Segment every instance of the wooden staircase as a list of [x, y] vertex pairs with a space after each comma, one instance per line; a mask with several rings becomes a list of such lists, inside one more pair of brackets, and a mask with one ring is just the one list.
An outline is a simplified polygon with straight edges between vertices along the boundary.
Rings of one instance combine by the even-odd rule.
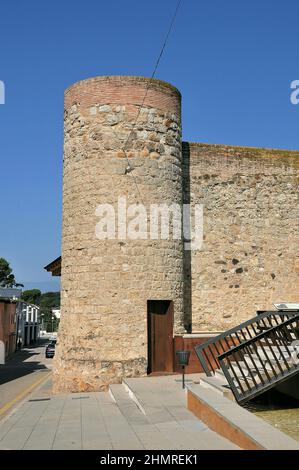
[[283, 382], [293, 379], [299, 372], [299, 312], [263, 312], [257, 316], [211, 339], [205, 343], [195, 347], [196, 354], [207, 376], [215, 375], [226, 379], [235, 398], [238, 403], [243, 403]]

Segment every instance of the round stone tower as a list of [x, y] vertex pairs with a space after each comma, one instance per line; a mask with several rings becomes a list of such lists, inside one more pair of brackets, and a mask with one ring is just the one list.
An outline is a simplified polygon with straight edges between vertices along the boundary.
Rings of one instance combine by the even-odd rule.
[[173, 335], [184, 333], [183, 302], [183, 239], [174, 235], [170, 216], [170, 236], [161, 235], [160, 224], [157, 233], [153, 225], [157, 218], [157, 204], [168, 210], [182, 206], [181, 95], [176, 88], [164, 82], [141, 77], [113, 76], [102, 76], [80, 81], [65, 91], [65, 111], [62, 264], [62, 308], [54, 375], [54, 391], [80, 391], [103, 390], [109, 383], [118, 382], [124, 377], [132, 377], [171, 367], [170, 347]]

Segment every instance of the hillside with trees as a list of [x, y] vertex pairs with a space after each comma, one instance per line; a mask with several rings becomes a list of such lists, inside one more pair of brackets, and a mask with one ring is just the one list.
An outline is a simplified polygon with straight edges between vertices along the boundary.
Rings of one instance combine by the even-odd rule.
[[6, 259], [2, 258], [0, 258], [0, 287], [8, 288], [19, 287], [23, 287], [23, 284], [18, 283], [16, 280], [9, 263]]
[[52, 331], [52, 325], [53, 327], [53, 331], [56, 331], [58, 327], [59, 321], [55, 316], [52, 324], [52, 309], [60, 309], [60, 292], [49, 292], [43, 293], [38, 289], [30, 289], [32, 290], [27, 290], [22, 293], [22, 299], [27, 302], [32, 303], [40, 307], [40, 316], [43, 320], [44, 328], [48, 331]]
[[[55, 316], [52, 322], [52, 309], [60, 309], [60, 292], [49, 292], [43, 293], [38, 289], [23, 290], [21, 298], [26, 302], [40, 307], [40, 318], [43, 319], [43, 324], [47, 331], [52, 331], [52, 326], [54, 331], [56, 331], [58, 327], [59, 321]], [[23, 284], [17, 282], [9, 263], [5, 258], [0, 258], [0, 287], [6, 288], [23, 287]]]

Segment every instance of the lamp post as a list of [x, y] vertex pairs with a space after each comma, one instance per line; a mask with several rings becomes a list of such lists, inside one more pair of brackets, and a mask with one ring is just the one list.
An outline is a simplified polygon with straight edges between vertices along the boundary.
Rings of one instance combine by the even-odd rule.
[[53, 326], [54, 316], [50, 317], [52, 318], [52, 334], [53, 332]]
[[16, 346], [16, 350], [19, 349], [19, 341], [20, 337], [19, 333], [20, 321], [20, 317], [22, 310], [20, 307], [20, 304], [17, 304], [16, 309]]
[[42, 335], [44, 335], [44, 314], [41, 314], [42, 326]]
[[179, 364], [182, 368], [182, 388], [185, 389], [185, 365], [186, 367], [189, 363], [190, 351], [186, 351], [180, 350], [182, 351], [176, 351], [176, 356]]

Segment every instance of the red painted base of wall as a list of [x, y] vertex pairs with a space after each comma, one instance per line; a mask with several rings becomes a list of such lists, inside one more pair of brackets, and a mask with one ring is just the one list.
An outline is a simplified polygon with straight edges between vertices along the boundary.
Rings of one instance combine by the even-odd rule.
[[174, 339], [174, 372], [181, 373], [182, 370], [180, 365], [178, 363], [176, 357], [176, 351], [180, 350], [184, 350], [191, 351], [189, 362], [189, 366], [186, 366], [185, 371], [187, 374], [204, 372], [195, 352], [194, 347], [198, 345], [206, 342], [211, 337], [205, 337], [185, 338], [181, 336], [175, 336]]

